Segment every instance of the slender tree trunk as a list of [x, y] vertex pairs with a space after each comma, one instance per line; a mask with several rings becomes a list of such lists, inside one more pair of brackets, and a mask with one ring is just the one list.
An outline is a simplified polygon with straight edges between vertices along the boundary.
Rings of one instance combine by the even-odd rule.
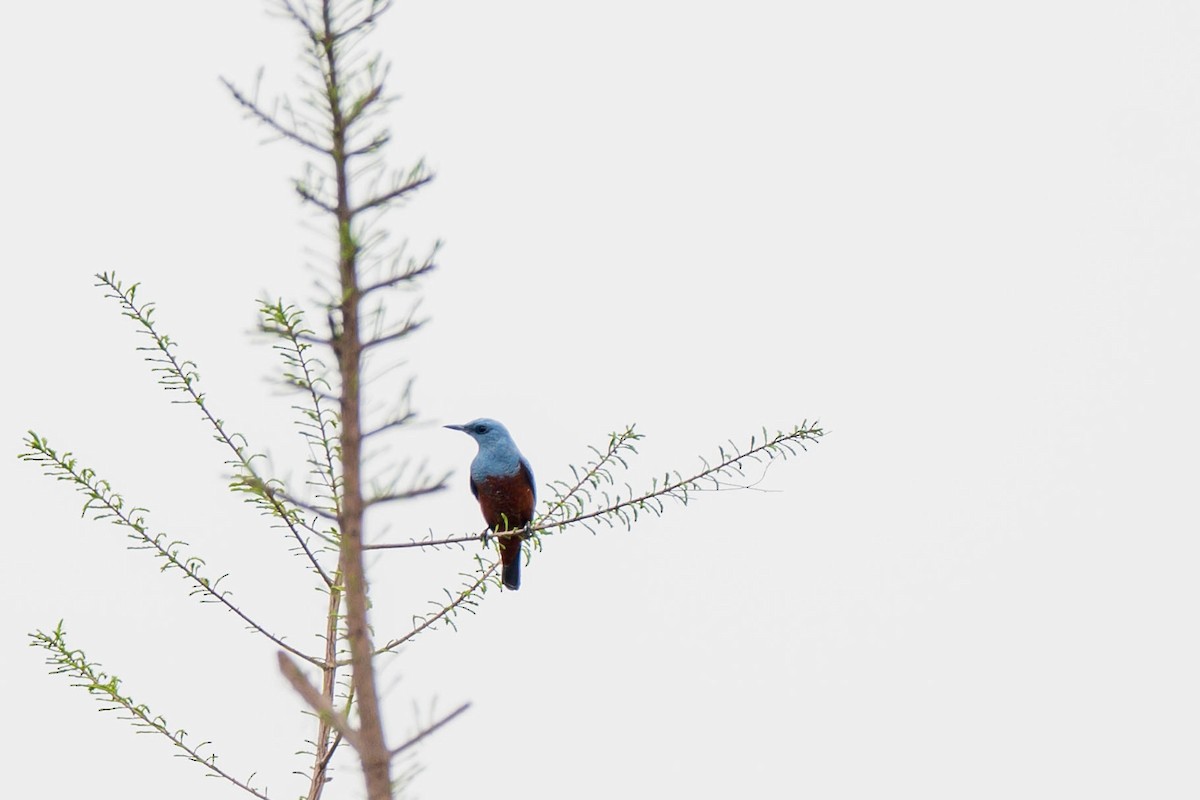
[[363, 523], [365, 510], [361, 478], [362, 449], [361, 390], [362, 341], [360, 327], [360, 290], [358, 284], [358, 247], [352, 227], [354, 211], [350, 201], [347, 147], [347, 123], [340, 93], [338, 51], [330, 0], [322, 3], [323, 41], [326, 65], [326, 89], [331, 126], [332, 152], [337, 194], [335, 214], [338, 232], [339, 258], [338, 268], [342, 293], [340, 330], [334, 333], [340, 373], [340, 437], [343, 486], [339, 523], [341, 539], [341, 563], [344, 570], [347, 634], [351, 657], [352, 681], [359, 716], [358, 753], [365, 777], [368, 800], [391, 800], [390, 758], [384, 737], [373, 668], [373, 648], [367, 616], [367, 583], [363, 560]]

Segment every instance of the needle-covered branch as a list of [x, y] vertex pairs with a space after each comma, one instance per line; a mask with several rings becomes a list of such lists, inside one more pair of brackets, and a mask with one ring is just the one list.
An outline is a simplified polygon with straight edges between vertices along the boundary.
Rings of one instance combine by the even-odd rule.
[[295, 656], [320, 667], [321, 660], [296, 649], [255, 621], [230, 599], [230, 592], [219, 588], [225, 574], [212, 581], [204, 575], [205, 560], [185, 552], [186, 542], [170, 539], [166, 533], [151, 534], [146, 518], [147, 509], [130, 505], [91, 469], [81, 466], [71, 453], [57, 453], [46, 439], [30, 431], [24, 442], [28, 450], [19, 455], [21, 459], [38, 465], [48, 475], [72, 485], [87, 498], [83, 507], [83, 515], [99, 520], [107, 520], [122, 528], [133, 542], [131, 549], [149, 550], [163, 562], [161, 570], [178, 570], [192, 586], [191, 594], [200, 596], [203, 600], [221, 604], [245, 622], [252, 629]]
[[746, 487], [729, 482], [735, 476], [743, 477], [746, 465], [789, 458], [824, 436], [825, 430], [806, 422], [788, 431], [752, 436], [748, 445], [744, 449], [731, 442], [719, 448], [715, 462], [701, 458], [703, 469], [688, 476], [675, 471], [653, 480], [648, 490], [636, 494], [628, 485], [616, 489], [613, 466], [628, 467], [623, 456], [636, 452], [632, 443], [640, 437], [631, 426], [623, 432], [611, 436], [608, 448], [582, 469], [574, 469], [574, 482], [554, 481], [555, 497], [549, 501], [547, 512], [538, 518], [529, 532], [533, 534], [561, 529], [579, 523], [590, 529], [590, 521], [600, 521], [611, 527], [618, 524], [629, 529], [644, 511], [658, 516], [665, 512], [665, 500], [673, 500], [686, 505], [692, 492], [725, 490]]
[[571, 515], [570, 509], [576, 505], [576, 500], [589, 484], [594, 488], [605, 482], [612, 483], [612, 470], [617, 467], [629, 469], [625, 457], [637, 454], [636, 442], [643, 438], [631, 425], [623, 431], [610, 434], [609, 442], [603, 451], [593, 446], [588, 447], [597, 457], [581, 468], [571, 464], [570, 469], [574, 478], [574, 482], [556, 481], [551, 485], [556, 486], [555, 497], [547, 503], [547, 508], [541, 517], [547, 519]]
[[46, 651], [46, 661], [52, 668], [51, 673], [68, 675], [72, 680], [72, 685], [83, 688], [103, 704], [103, 711], [117, 711], [141, 732], [157, 733], [171, 742], [184, 758], [203, 767], [209, 775], [220, 778], [260, 800], [269, 800], [267, 791], [253, 788], [254, 773], [242, 781], [217, 764], [217, 754], [205, 751], [210, 744], [206, 740], [194, 745], [188, 743], [188, 733], [183, 729], [172, 729], [161, 715], [154, 714], [147, 705], [137, 702], [120, 690], [120, 679], [101, 670], [98, 663], [89, 661], [83, 650], [72, 648], [67, 643], [63, 625], [61, 621], [51, 633], [37, 631], [30, 635], [30, 645]]
[[306, 395], [307, 405], [293, 407], [301, 416], [298, 425], [312, 452], [308, 460], [312, 475], [318, 480], [308, 482], [322, 492], [317, 499], [328, 502], [327, 510], [336, 518], [340, 505], [340, 487], [337, 463], [338, 441], [337, 437], [338, 419], [335, 409], [325, 407], [332, 401], [336, 402], [324, 377], [324, 364], [310, 355], [313, 345], [307, 340], [314, 333], [304, 325], [303, 314], [299, 308], [279, 302], [261, 303], [262, 331], [280, 337], [281, 343], [274, 348], [282, 355], [285, 365], [284, 379], [286, 383]]
[[425, 615], [413, 615], [414, 626], [410, 631], [389, 641], [375, 651], [375, 656], [393, 651], [425, 631], [442, 623], [456, 630], [455, 618], [460, 611], [467, 611], [473, 614], [480, 601], [480, 596], [486, 589], [487, 583], [496, 573], [499, 567], [499, 562], [486, 563], [476, 556], [477, 572], [473, 575], [464, 574], [465, 581], [458, 591], [443, 590], [449, 602], [429, 601], [436, 609]]

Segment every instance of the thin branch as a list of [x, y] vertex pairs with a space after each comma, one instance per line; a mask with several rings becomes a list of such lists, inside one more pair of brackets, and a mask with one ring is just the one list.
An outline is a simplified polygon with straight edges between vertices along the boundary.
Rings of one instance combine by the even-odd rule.
[[352, 216], [356, 216], [362, 212], [389, 204], [402, 198], [409, 193], [431, 182], [435, 176], [431, 174], [408, 182], [403, 185], [384, 194], [376, 196], [353, 208], [351, 212]]
[[373, 138], [372, 140], [365, 144], [347, 151], [346, 155], [347, 159], [354, 158], [364, 155], [373, 154], [390, 142], [391, 138], [387, 133], [382, 133]]
[[436, 546], [458, 544], [486, 540], [487, 531], [480, 533], [433, 540], [413, 540], [408, 542], [396, 543], [364, 544], [363, 550], [403, 549], [407, 548]]
[[422, 263], [420, 267], [413, 268], [387, 279], [372, 284], [360, 290], [363, 296], [413, 280], [435, 269], [436, 265], [431, 260]]
[[601, 455], [597, 449], [591, 448], [601, 457], [579, 473], [575, 483], [564, 492], [558, 493], [556, 499], [550, 503], [545, 513], [541, 516], [545, 518], [550, 517], [566, 507], [572, 498], [576, 497], [587, 483], [597, 484], [602, 477], [607, 477], [609, 466], [615, 462], [627, 467], [621, 454], [625, 450], [636, 454], [636, 447], [632, 444], [643, 437], [635, 431], [634, 426], [630, 425], [623, 432], [610, 434], [609, 443], [605, 452]]
[[[296, 525], [329, 545], [337, 546], [336, 530], [330, 530], [324, 531], [317, 528], [314, 523], [305, 520], [298, 517], [295, 520]], [[333, 578], [332, 581], [336, 582], [336, 578]]]
[[[317, 381], [328, 384], [313, 375], [313, 362], [305, 356], [309, 345], [302, 340], [312, 332], [302, 327], [303, 319], [301, 312], [291, 307], [285, 308], [281, 301], [275, 305], [264, 304], [262, 310], [269, 320], [279, 327], [265, 329], [285, 339], [290, 345], [284, 354], [286, 360], [301, 369], [301, 376], [295, 376], [295, 383], [307, 391], [312, 406], [311, 413], [305, 411], [309, 419], [315, 420], [318, 432], [317, 439], [321, 447], [323, 463], [317, 466], [330, 492], [334, 515], [338, 512], [337, 476], [333, 428], [337, 423], [328, 419], [321, 402], [336, 402], [336, 399], [318, 389]], [[323, 366], [318, 360], [317, 365]]]
[[231, 94], [235, 101], [240, 105], [252, 116], [282, 137], [321, 154], [329, 155], [329, 149], [304, 137], [296, 131], [285, 126], [263, 110], [252, 100], [244, 95], [228, 79], [220, 78], [221, 82]]
[[414, 746], [422, 740], [433, 733], [463, 713], [470, 708], [471, 703], [467, 702], [440, 720], [429, 727], [423, 730], [403, 744], [395, 748], [390, 751], [390, 756], [394, 758], [404, 751]]
[[364, 502], [366, 507], [371, 507], [392, 502], [403, 501], [435, 493], [446, 489], [446, 478], [442, 478], [437, 484], [423, 486], [400, 492], [390, 492], [366, 498]]
[[[299, 510], [306, 510], [316, 514], [309, 505], [290, 499], [282, 490], [264, 483], [250, 476], [244, 475], [235, 479], [231, 484], [234, 489], [245, 492], [266, 501], [272, 508], [273, 514], [283, 520], [296, 542], [297, 546], [307, 559], [314, 572], [319, 576], [327, 588], [332, 587], [333, 582], [304, 537], [300, 532], [301, 528], [328, 543], [330, 538], [300, 517]], [[284, 502], [295, 508], [286, 508]], [[280, 496], [285, 501], [279, 501]]]
[[467, 587], [454, 596], [450, 603], [444, 605], [431, 615], [422, 619], [422, 622], [406, 634], [390, 641], [375, 651], [375, 655], [380, 655], [394, 650], [417, 636], [441, 620], [446, 619], [465, 604], [469, 605], [475, 602], [476, 593], [500, 566], [500, 562], [496, 561], [487, 566]]
[[375, 428], [364, 431], [362, 435], [364, 440], [395, 428], [400, 427], [412, 421], [417, 415], [412, 412], [408, 412], [401, 416], [391, 420]]
[[424, 326], [424, 321], [414, 321], [411, 319], [405, 321], [400, 328], [390, 333], [386, 334], [365, 341], [361, 344], [363, 351], [398, 340], [407, 336], [420, 328]]
[[371, 106], [381, 99], [383, 87], [382, 84], [375, 84], [366, 94], [358, 98], [354, 103], [352, 108], [346, 113], [345, 124], [347, 128], [355, 124]]
[[308, 20], [307, 16], [300, 13], [294, 6], [291, 0], [279, 0], [280, 4], [286, 11], [291, 18], [302, 27], [314, 44], [318, 43], [319, 39], [318, 35], [315, 29]]
[[294, 188], [300, 197], [304, 200], [311, 203], [326, 212], [332, 215], [337, 213], [335, 208], [327, 203], [320, 199], [303, 185], [297, 183]]
[[[301, 334], [296, 337], [299, 341], [310, 344], [332, 347], [334, 343], [333, 339], [326, 337], [322, 337], [311, 334]], [[327, 394], [323, 394], [323, 398], [331, 400], [337, 400], [336, 396]]]
[[622, 510], [631, 508], [637, 510], [648, 507], [648, 502], [665, 497], [672, 497], [686, 501], [686, 493], [702, 481], [717, 481], [717, 476], [735, 469], [745, 460], [756, 460], [763, 455], [774, 458], [780, 450], [790, 452], [788, 445], [803, 447], [805, 441], [817, 442], [824, 434], [822, 428], [801, 426], [788, 433], [780, 433], [759, 445], [755, 445], [743, 452], [737, 452], [691, 476], [657, 486], [639, 496], [628, 498], [589, 512], [578, 514], [568, 519], [544, 524], [545, 515], [541, 516], [528, 533], [534, 533], [548, 529], [558, 529], [594, 518], [612, 515], [622, 516]]
[[313, 566], [316, 572], [328, 588], [332, 586], [332, 580], [320, 564], [313, 551], [308, 545], [308, 543], [299, 537], [297, 537], [297, 544], [301, 551]]
[[306, 501], [302, 501], [294, 497], [279, 489], [271, 489], [272, 493], [281, 497], [288, 503], [324, 519], [336, 522], [339, 518], [337, 514], [319, 506], [314, 505]]

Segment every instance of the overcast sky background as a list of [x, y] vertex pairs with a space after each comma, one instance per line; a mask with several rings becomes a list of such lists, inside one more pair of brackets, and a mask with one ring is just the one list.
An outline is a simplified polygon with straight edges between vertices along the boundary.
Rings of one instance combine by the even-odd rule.
[[[396, 353], [417, 377], [415, 400], [428, 426], [389, 439], [389, 455], [456, 470], [452, 491], [375, 516], [373, 538], [472, 531], [480, 519], [465, 484], [471, 441], [435, 425], [490, 415], [507, 423], [544, 485], [630, 421], [647, 434], [632, 480], [695, 465], [724, 441], [818, 417], [831, 432], [824, 443], [767, 473], [758, 490], [704, 496], [630, 532], [554, 536], [526, 571], [520, 593], [489, 593], [477, 616], [419, 639], [384, 670], [386, 725], [394, 742], [468, 699], [473, 709], [419, 750], [416, 797], [947, 798], [1196, 797], [1200, 730], [1196, 344], [1200, 339], [1200, 7], [1188, 2], [608, 2], [420, 2], [401, 2], [373, 41], [392, 61], [394, 164], [426, 156], [438, 179], [390, 223], [417, 251], [443, 237], [442, 268], [423, 290], [431, 325]], [[133, 328], [93, 285], [92, 273], [114, 269], [159, 304], [159, 323], [199, 365], [213, 409], [299, 479], [287, 398], [267, 381], [276, 361], [253, 331], [258, 297], [315, 300], [305, 249], [323, 246], [289, 187], [303, 156], [242, 119], [217, 76], [249, 86], [265, 66], [264, 90], [293, 89], [298, 38], [254, 0], [20, 3], [7, 11], [1, 160], [9, 377], [3, 401], [3, 482], [9, 517], [0, 634], [8, 720], [0, 736], [11, 796], [239, 797], [49, 674], [24, 634], [65, 619], [71, 643], [124, 679], [124, 689], [282, 799], [302, 792], [300, 742], [311, 731], [268, 646], [124, 543], [117, 529], [78, 519], [81, 498], [13, 458], [28, 427], [77, 455], [223, 574], [244, 609], [308, 647], [324, 605], [281, 535], [225, 490], [224, 454], [190, 408], [171, 406], [141, 361]], [[376, 632], [393, 637], [472, 561], [474, 552], [404, 553], [371, 558]], [[362, 797], [358, 774], [343, 766], [326, 798]]]

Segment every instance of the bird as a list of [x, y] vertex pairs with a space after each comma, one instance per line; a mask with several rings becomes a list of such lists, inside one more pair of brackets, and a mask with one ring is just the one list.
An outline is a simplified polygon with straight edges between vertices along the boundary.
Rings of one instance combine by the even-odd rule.
[[[471, 463], [469, 486], [480, 507], [489, 529], [498, 534], [525, 528], [533, 520], [536, 498], [536, 491], [532, 469], [504, 425], [492, 419], [481, 418], [462, 425], [444, 425], [449, 429], [460, 431], [472, 437], [478, 445], [478, 452]], [[498, 541], [502, 565], [502, 582], [505, 588], [515, 591], [521, 587], [521, 535], [500, 535]]]

